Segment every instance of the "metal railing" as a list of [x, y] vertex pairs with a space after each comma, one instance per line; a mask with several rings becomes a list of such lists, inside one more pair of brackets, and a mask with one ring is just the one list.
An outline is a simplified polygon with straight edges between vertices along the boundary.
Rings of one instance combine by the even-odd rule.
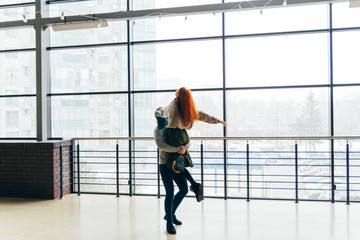
[[[234, 137], [192, 137], [192, 144], [190, 151], [195, 167], [190, 170], [196, 181], [203, 183], [205, 197], [237, 198], [249, 200], [254, 199], [267, 199], [303, 201], [309, 200], [339, 202], [359, 202], [360, 195], [360, 137], [254, 137], [250, 138]], [[80, 193], [126, 195], [151, 195], [160, 197], [164, 192], [158, 168], [159, 152], [152, 137], [134, 137], [130, 138], [73, 138], [77, 146], [73, 148], [72, 177], [72, 193]], [[227, 149], [222, 149], [226, 140]], [[224, 160], [224, 150], [227, 156]]]

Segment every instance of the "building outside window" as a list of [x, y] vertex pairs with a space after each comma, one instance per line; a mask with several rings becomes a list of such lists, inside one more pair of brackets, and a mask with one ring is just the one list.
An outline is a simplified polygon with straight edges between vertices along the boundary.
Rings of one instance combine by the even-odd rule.
[[110, 123], [110, 112], [108, 111], [99, 111], [99, 126], [108, 126]]
[[101, 64], [108, 64], [109, 62], [109, 56], [104, 54], [99, 54], [98, 59], [98, 63]]
[[19, 112], [17, 111], [6, 111], [6, 127], [11, 128], [15, 128], [19, 127]]
[[5, 58], [10, 59], [18, 59], [18, 53], [14, 52], [10, 53], [5, 53]]

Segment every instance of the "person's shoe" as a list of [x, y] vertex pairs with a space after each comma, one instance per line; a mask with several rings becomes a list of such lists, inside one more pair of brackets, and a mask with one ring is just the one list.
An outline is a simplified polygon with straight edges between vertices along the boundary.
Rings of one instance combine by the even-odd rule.
[[197, 201], [198, 202], [199, 202], [204, 199], [203, 196], [203, 185], [198, 183], [195, 183], [197, 184], [191, 186], [190, 189], [191, 191], [195, 193]]
[[[173, 224], [178, 225], [182, 225], [182, 222], [176, 218], [175, 214], [173, 217]], [[168, 220], [166, 218], [166, 214], [164, 217], [164, 220]]]
[[176, 234], [176, 230], [173, 224], [168, 222], [167, 221], [167, 225], [166, 228], [168, 233], [171, 234]]

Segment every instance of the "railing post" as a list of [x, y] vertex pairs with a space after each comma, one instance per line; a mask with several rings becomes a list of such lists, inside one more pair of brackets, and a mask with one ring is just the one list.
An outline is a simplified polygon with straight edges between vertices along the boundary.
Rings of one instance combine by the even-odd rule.
[[246, 165], [247, 171], [247, 201], [250, 201], [250, 173], [249, 158], [249, 145], [247, 141], [246, 150], [246, 157], [247, 161]]
[[157, 197], [160, 198], [160, 177], [159, 162], [159, 150], [157, 147]]
[[296, 141], [295, 144], [295, 202], [298, 203], [298, 145]]
[[76, 164], [76, 160], [75, 162], [76, 156], [76, 149], [75, 151], [76, 144], [76, 140], [72, 139], [71, 148], [71, 155], [72, 153], [71, 160], [71, 171], [70, 169], [71, 175], [71, 179], [70, 177], [71, 185], [71, 193], [75, 193], [76, 182], [75, 180], [76, 172], [75, 174]]
[[203, 150], [203, 142], [201, 141], [200, 149], [200, 153], [201, 169], [201, 183], [204, 187], [204, 165]]
[[228, 141], [224, 140], [224, 200], [227, 200], [228, 196], [227, 191], [227, 142]]
[[71, 152], [71, 160], [70, 164], [71, 168], [70, 171], [70, 175], [71, 193], [74, 193], [75, 191], [75, 163], [76, 165], [75, 158], [75, 147], [76, 145], [75, 140], [72, 139]]
[[349, 205], [350, 203], [350, 176], [349, 155], [349, 145], [347, 141], [346, 148], [346, 181], [347, 187], [346, 191], [347, 195], [347, 200], [346, 204]]
[[117, 140], [116, 147], [116, 185], [117, 193], [117, 197], [119, 197], [119, 145]]
[[129, 140], [129, 178], [128, 182], [129, 188], [129, 196], [132, 196], [133, 192], [132, 191], [132, 142], [133, 141]]
[[62, 146], [62, 142], [60, 142], [60, 199], [63, 199], [63, 161]]
[[80, 149], [79, 142], [78, 140], [77, 149], [77, 175], [78, 191], [78, 196], [80, 196]]
[[335, 201], [335, 192], [336, 188], [335, 181], [335, 165], [334, 148], [334, 139], [331, 139], [331, 187], [332, 185], [331, 192], [331, 202], [334, 203]]

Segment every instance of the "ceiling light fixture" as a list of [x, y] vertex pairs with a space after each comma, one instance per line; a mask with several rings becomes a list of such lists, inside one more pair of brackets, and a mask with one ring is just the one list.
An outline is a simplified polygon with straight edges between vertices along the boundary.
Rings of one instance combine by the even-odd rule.
[[99, 19], [99, 21], [91, 21], [83, 22], [69, 23], [65, 23], [52, 25], [53, 31], [62, 31], [75, 30], [86, 29], [97, 28], [108, 27], [108, 23], [107, 20], [103, 19]]

